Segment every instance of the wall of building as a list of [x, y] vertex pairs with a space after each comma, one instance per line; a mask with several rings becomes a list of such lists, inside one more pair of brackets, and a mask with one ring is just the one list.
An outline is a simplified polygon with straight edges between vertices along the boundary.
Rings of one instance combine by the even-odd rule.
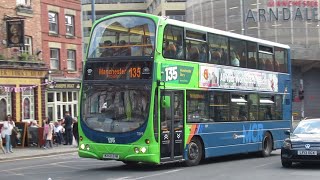
[[[73, 117], [77, 117], [79, 91], [82, 72], [82, 39], [81, 0], [42, 0], [41, 11], [43, 15], [41, 20], [43, 28], [42, 31], [43, 48], [44, 54], [44, 59], [49, 68], [49, 79], [56, 83], [47, 87], [46, 100], [47, 115], [53, 120], [55, 121], [63, 118], [66, 111], [69, 111]], [[49, 24], [48, 13], [53, 12], [57, 13], [58, 25], [58, 34], [49, 33]], [[50, 48], [59, 49], [59, 67], [56, 69], [50, 68]], [[67, 35], [65, 16], [71, 14], [74, 18], [74, 36]], [[74, 50], [76, 54], [75, 61], [75, 70], [68, 70], [67, 50]]]
[[[36, 120], [41, 123], [45, 116], [45, 105], [44, 96], [46, 89], [47, 68], [43, 60], [42, 46], [41, 21], [40, 0], [32, 0], [30, 4], [26, 4], [23, 6], [17, 5], [15, 0], [0, 0], [0, 15], [0, 102], [1, 100], [0, 109], [1, 113], [0, 124], [6, 115], [11, 114], [15, 121]], [[8, 35], [6, 22], [14, 20], [24, 20], [24, 28], [19, 30], [24, 33], [24, 36], [31, 38], [30, 51], [26, 51], [25, 47], [7, 47], [7, 39]], [[33, 93], [27, 97], [25, 95], [28, 90]], [[25, 99], [29, 100], [30, 104], [25, 104]], [[29, 119], [24, 115], [32, 114]], [[27, 58], [22, 58], [22, 55], [26, 55]], [[26, 38], [24, 38], [25, 42], [26, 44]], [[27, 112], [26, 114], [22, 113]]]
[[[81, 11], [80, 0], [54, 0], [56, 1], [48, 0], [42, 0], [41, 12], [43, 15], [41, 19], [42, 27], [42, 37], [43, 43], [44, 59], [46, 64], [50, 65], [50, 48], [58, 48], [60, 51], [60, 65], [59, 70], [52, 72], [52, 76], [60, 77], [73, 78], [80, 78], [82, 70], [82, 55], [81, 20]], [[49, 34], [49, 26], [48, 15], [49, 11], [58, 12], [58, 34]], [[66, 36], [65, 15], [69, 13], [69, 15], [71, 11], [71, 15], [74, 15], [74, 19], [75, 35], [71, 37]], [[71, 49], [76, 51], [76, 71], [67, 71], [67, 50]]]
[[[250, 36], [286, 44], [291, 47], [293, 100], [293, 114], [295, 118], [308, 117], [319, 117], [320, 115], [316, 108], [320, 105], [318, 99], [320, 94], [317, 90], [319, 82], [317, 78], [320, 74], [319, 68], [320, 60], [320, 28], [319, 21], [320, 17], [319, 12], [320, 8], [320, 4], [318, 0], [309, 1], [312, 3], [305, 4], [301, 1], [291, 1], [291, 4], [286, 4], [287, 0], [276, 0], [278, 1], [266, 0], [259, 1], [255, 0], [188, 0], [186, 6], [186, 21], [192, 23], [240, 34], [244, 34]], [[299, 99], [299, 90], [304, 89], [304, 99]], [[286, 15], [290, 12], [290, 17]]]
[[[0, 54], [4, 56], [5, 59], [13, 59], [17, 60], [20, 53], [18, 47], [8, 48], [6, 42], [7, 37], [6, 28], [6, 18], [20, 18], [24, 19], [24, 32], [25, 36], [30, 36], [32, 39], [32, 54], [34, 55], [42, 49], [41, 30], [41, 26], [40, 17], [41, 19], [40, 10], [40, 0], [33, 0], [31, 5], [32, 13], [23, 13], [16, 10], [17, 5], [15, 0], [0, 0], [1, 5], [0, 10], [1, 8], [0, 15]], [[42, 60], [42, 53], [34, 58]]]

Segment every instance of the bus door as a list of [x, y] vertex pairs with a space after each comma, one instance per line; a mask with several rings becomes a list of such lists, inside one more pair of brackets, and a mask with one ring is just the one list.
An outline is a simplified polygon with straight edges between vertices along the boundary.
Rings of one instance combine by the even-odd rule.
[[161, 139], [160, 137], [160, 142], [161, 162], [171, 161], [175, 160], [179, 160], [183, 158], [184, 131], [184, 116], [183, 118], [184, 112], [184, 100], [183, 91], [179, 91], [161, 90], [160, 103], [160, 133]]

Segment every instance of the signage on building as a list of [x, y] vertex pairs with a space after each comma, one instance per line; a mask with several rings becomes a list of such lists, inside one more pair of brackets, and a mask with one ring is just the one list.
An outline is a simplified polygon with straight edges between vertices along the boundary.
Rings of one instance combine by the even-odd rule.
[[268, 73], [260, 71], [250, 71], [238, 69], [229, 68], [217, 66], [207, 66], [209, 65], [202, 66], [201, 64], [199, 77], [200, 75], [199, 87], [210, 88], [236, 89], [243, 90], [252, 90], [278, 92], [278, 79], [277, 74], [273, 73]]
[[78, 83], [61, 83], [57, 82], [54, 86], [50, 86], [50, 88], [61, 89], [78, 89], [80, 88], [80, 84]]
[[261, 22], [282, 21], [286, 21], [290, 20], [297, 21], [319, 21], [318, 16], [318, 9], [319, 1], [317, 0], [267, 0], [267, 6], [266, 8], [256, 9], [248, 9], [246, 13], [246, 22]]
[[38, 78], [42, 78], [48, 73], [45, 71], [39, 71], [25, 70], [9, 69], [0, 69], [0, 77], [29, 77]]
[[7, 47], [23, 47], [24, 45], [24, 20], [18, 19], [20, 20], [7, 20], [6, 23], [7, 41]]

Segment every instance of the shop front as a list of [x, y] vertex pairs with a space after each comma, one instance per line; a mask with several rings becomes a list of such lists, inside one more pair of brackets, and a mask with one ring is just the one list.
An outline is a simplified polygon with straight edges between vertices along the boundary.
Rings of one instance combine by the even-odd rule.
[[16, 122], [20, 122], [36, 120], [41, 124], [42, 121], [45, 116], [45, 103], [44, 98], [46, 87], [48, 84], [45, 79], [47, 72], [46, 70], [12, 69], [0, 68], [0, 123], [4, 121], [7, 115], [11, 115]]
[[57, 81], [56, 83], [49, 86], [47, 94], [47, 109], [48, 117], [55, 121], [60, 120], [58, 119], [63, 119], [66, 111], [69, 111], [71, 116], [75, 118], [76, 117], [78, 116], [78, 99], [80, 87], [80, 82], [61, 82]]

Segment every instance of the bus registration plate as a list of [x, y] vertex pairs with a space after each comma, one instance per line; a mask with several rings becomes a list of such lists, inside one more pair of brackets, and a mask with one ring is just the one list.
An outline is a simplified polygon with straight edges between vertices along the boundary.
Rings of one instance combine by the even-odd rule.
[[317, 151], [298, 151], [298, 155], [317, 155]]
[[117, 154], [103, 154], [103, 158], [106, 159], [119, 159], [119, 155]]

